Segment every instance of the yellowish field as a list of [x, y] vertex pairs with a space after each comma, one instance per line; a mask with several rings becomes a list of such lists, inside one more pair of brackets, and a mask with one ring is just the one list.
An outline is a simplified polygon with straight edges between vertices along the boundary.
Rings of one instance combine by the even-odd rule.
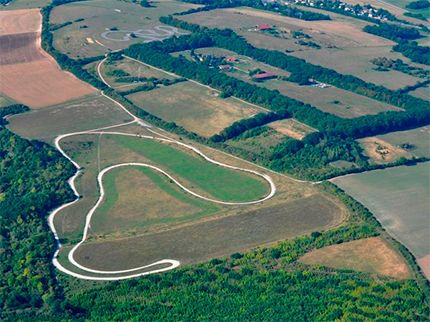
[[409, 268], [402, 257], [398, 253], [392, 249], [388, 243], [381, 238], [377, 237], [373, 237], [330, 246], [315, 250], [308, 253], [301, 257], [300, 261], [306, 264], [315, 265], [321, 265], [341, 269], [348, 269], [386, 275], [399, 279], [405, 279], [410, 277], [410, 272]]
[[366, 138], [356, 140], [360, 143], [360, 144], [363, 149], [365, 154], [370, 158], [372, 163], [379, 164], [383, 164], [393, 162], [398, 160], [401, 158], [409, 158], [413, 157], [411, 153], [397, 146], [391, 144], [379, 138], [375, 137], [368, 137]]
[[233, 98], [221, 99], [218, 92], [188, 81], [169, 86], [157, 89], [147, 92], [140, 92], [129, 95], [128, 98], [143, 109], [167, 121], [174, 122], [182, 126], [191, 131], [207, 137], [218, 133], [223, 129], [236, 121], [253, 115], [263, 111], [256, 107]]
[[294, 119], [290, 118], [290, 119], [281, 120], [273, 122], [267, 125], [274, 129], [278, 132], [285, 135], [295, 139], [301, 140], [307, 135], [313, 132], [316, 132], [317, 130], [309, 126]]

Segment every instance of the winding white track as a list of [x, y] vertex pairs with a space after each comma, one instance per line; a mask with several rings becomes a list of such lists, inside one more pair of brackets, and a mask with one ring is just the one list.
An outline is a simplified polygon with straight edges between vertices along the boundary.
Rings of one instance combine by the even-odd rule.
[[[68, 180], [68, 182], [76, 197], [74, 201], [64, 204], [51, 212], [48, 218], [48, 222], [57, 242], [58, 248], [55, 253], [52, 261], [55, 267], [65, 273], [80, 279], [93, 280], [102, 280], [107, 281], [120, 280], [167, 271], [175, 268], [181, 265], [179, 261], [171, 259], [165, 259], [146, 265], [129, 269], [112, 271], [102, 270], [95, 270], [78, 263], [74, 257], [75, 251], [87, 240], [92, 216], [103, 200], [105, 192], [103, 184], [103, 178], [106, 173], [115, 168], [129, 166], [139, 166], [146, 167], [161, 173], [167, 177], [181, 189], [186, 192], [196, 197], [210, 202], [227, 205], [249, 205], [259, 203], [271, 198], [276, 192], [276, 187], [271, 177], [253, 170], [228, 165], [212, 159], [195, 147], [173, 139], [155, 131], [150, 128], [151, 126], [147, 124], [126, 109], [123, 105], [101, 92], [101, 95], [112, 101], [132, 118], [131, 121], [119, 124], [91, 130], [69, 133], [61, 135], [55, 138], [54, 142], [55, 146], [63, 156], [73, 163], [77, 170], [75, 174]], [[268, 182], [270, 187], [270, 191], [268, 195], [260, 199], [247, 202], [228, 202], [214, 199], [203, 196], [187, 188], [176, 179], [165, 171], [160, 168], [150, 164], [135, 162], [123, 163], [110, 166], [105, 168], [100, 171], [97, 177], [100, 195], [96, 203], [89, 211], [86, 216], [85, 224], [83, 234], [81, 241], [74, 246], [69, 253], [68, 260], [72, 265], [81, 270], [94, 274], [103, 275], [97, 276], [74, 272], [62, 265], [58, 260], [58, 255], [62, 247], [60, 241], [57, 231], [54, 224], [54, 218], [59, 212], [76, 203], [80, 198], [75, 185], [75, 180], [81, 174], [81, 169], [80, 165], [64, 152], [60, 144], [61, 140], [68, 137], [79, 135], [90, 135], [88, 134], [100, 135], [104, 134], [128, 136], [154, 140], [166, 143], [176, 144], [190, 150], [209, 162], [230, 169], [251, 173], [262, 178]], [[146, 128], [157, 136], [142, 135], [107, 130], [131, 124], [138, 124]], [[151, 267], [168, 264], [169, 266], [152, 270], [142, 271]], [[105, 84], [110, 87], [100, 73], [100, 67], [104, 60], [97, 67], [100, 77]]]

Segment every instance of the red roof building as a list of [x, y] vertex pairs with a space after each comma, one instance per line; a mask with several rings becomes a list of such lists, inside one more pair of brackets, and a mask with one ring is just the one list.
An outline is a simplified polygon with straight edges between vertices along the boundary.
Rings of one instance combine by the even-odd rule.
[[228, 62], [236, 62], [237, 60], [237, 58], [233, 56], [229, 56], [231, 57], [227, 57], [226, 60]]
[[273, 28], [273, 26], [268, 24], [259, 24], [261, 25], [257, 25], [256, 28], [259, 30], [269, 30]]
[[254, 79], [261, 80], [265, 80], [274, 78], [278, 77], [276, 76], [278, 75], [272, 72], [267, 72], [265, 73], [257, 74], [252, 77]]

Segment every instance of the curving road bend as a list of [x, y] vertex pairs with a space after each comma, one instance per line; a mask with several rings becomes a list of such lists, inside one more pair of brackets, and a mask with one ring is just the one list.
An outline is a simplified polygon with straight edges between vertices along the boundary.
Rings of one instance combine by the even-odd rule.
[[[153, 130], [150, 125], [146, 123], [127, 110], [123, 105], [101, 92], [102, 95], [112, 101], [120, 108], [126, 112], [132, 119], [131, 121], [110, 126], [85, 131], [75, 132], [60, 135], [55, 138], [54, 144], [58, 151], [76, 167], [77, 171], [68, 181], [76, 197], [74, 201], [64, 204], [51, 212], [48, 218], [48, 222], [57, 242], [58, 247], [52, 260], [55, 267], [64, 273], [80, 279], [106, 281], [120, 280], [142, 276], [167, 271], [177, 267], [181, 264], [178, 260], [170, 259], [165, 259], [146, 265], [129, 269], [112, 271], [110, 270], [95, 270], [78, 263], [74, 256], [76, 251], [87, 239], [92, 216], [104, 199], [105, 193], [103, 182], [103, 176], [108, 172], [115, 168], [127, 166], [140, 166], [150, 168], [162, 174], [167, 177], [181, 189], [185, 192], [204, 200], [210, 202], [227, 205], [248, 205], [260, 203], [273, 197], [276, 192], [276, 187], [270, 176], [253, 170], [229, 165], [212, 159], [197, 148], [166, 136]], [[86, 215], [85, 224], [81, 241], [74, 246], [69, 253], [67, 258], [70, 264], [79, 269], [89, 273], [89, 274], [75, 272], [63, 266], [58, 260], [58, 256], [62, 246], [56, 229], [54, 223], [54, 219], [57, 214], [66, 208], [76, 203], [80, 199], [75, 183], [76, 178], [81, 174], [81, 166], [69, 156], [61, 147], [61, 140], [68, 137], [80, 135], [100, 135], [104, 134], [130, 136], [145, 139], [155, 140], [166, 143], [176, 144], [190, 150], [207, 161], [216, 165], [235, 170], [242, 171], [253, 174], [262, 178], [267, 181], [270, 187], [270, 192], [264, 197], [260, 199], [246, 202], [230, 202], [209, 198], [201, 195], [187, 188], [171, 175], [160, 168], [146, 163], [133, 162], [116, 164], [105, 168], [100, 171], [97, 178], [100, 194], [96, 203], [89, 211]], [[158, 136], [142, 135], [108, 130], [132, 124], [138, 124]], [[169, 264], [169, 266], [148, 270], [152, 267]], [[112, 276], [110, 275], [126, 274], [119, 276]], [[97, 274], [101, 276], [95, 276], [90, 274]]]

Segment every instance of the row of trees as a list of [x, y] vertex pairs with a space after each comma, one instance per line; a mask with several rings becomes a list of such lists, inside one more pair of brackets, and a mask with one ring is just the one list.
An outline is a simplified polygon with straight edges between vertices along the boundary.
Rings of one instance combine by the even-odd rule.
[[334, 86], [340, 88], [390, 104], [403, 108], [428, 107], [429, 103], [427, 101], [399, 93], [381, 86], [366, 82], [359, 78], [351, 75], [343, 75], [331, 69], [309, 63], [302, 59], [277, 51], [260, 48], [256, 48], [250, 44], [245, 39], [229, 29], [211, 29], [177, 19], [171, 16], [159, 18], [161, 22], [179, 27], [195, 33], [210, 35], [216, 46], [228, 49], [242, 55], [248, 56], [257, 60], [288, 71], [294, 74], [302, 74], [305, 76]]
[[422, 37], [422, 36], [416, 28], [408, 28], [396, 25], [384, 23], [379, 23], [378, 25], [372, 26], [364, 26], [363, 31], [382, 37], [392, 40], [399, 43], [393, 47], [393, 50], [401, 53], [415, 62], [423, 64], [430, 65], [430, 47], [426, 46], [420, 46], [415, 40]]
[[176, 15], [185, 15], [204, 11], [208, 11], [220, 8], [227, 8], [244, 6], [251, 7], [264, 10], [273, 11], [289, 17], [295, 18], [308, 21], [323, 20], [330, 20], [329, 16], [324, 14], [308, 11], [302, 10], [296, 7], [288, 5], [283, 5], [279, 3], [274, 3], [258, 1], [248, 0], [221, 0], [217, 1], [199, 0], [187, 0], [184, 2], [190, 2], [190, 3], [203, 5], [202, 7], [194, 8], [190, 9], [186, 11], [175, 14]]

